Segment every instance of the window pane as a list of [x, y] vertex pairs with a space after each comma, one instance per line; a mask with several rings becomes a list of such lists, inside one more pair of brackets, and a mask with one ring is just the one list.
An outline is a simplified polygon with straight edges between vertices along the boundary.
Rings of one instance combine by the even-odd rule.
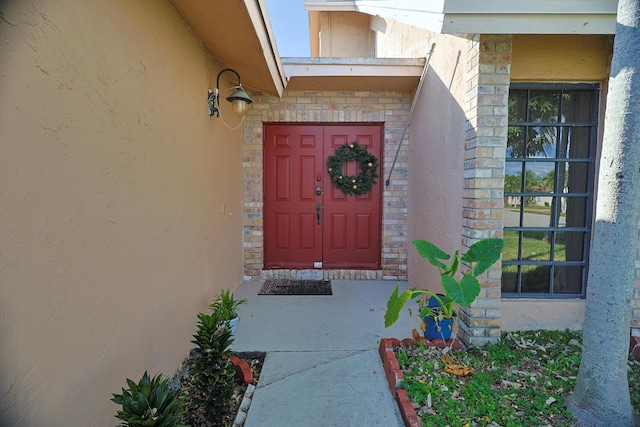
[[504, 245], [502, 255], [502, 259], [505, 261], [514, 261], [519, 259], [518, 255], [519, 233], [518, 231], [512, 231], [504, 230]]
[[522, 198], [518, 197], [509, 196], [507, 198], [510, 203], [512, 202], [512, 204], [505, 204], [505, 209], [503, 217], [504, 227], [520, 227], [520, 206], [519, 204]]
[[575, 127], [571, 128], [562, 128], [560, 132], [558, 158], [586, 159], [590, 158], [591, 154], [590, 140], [591, 132], [591, 127]]
[[550, 251], [551, 247], [548, 233], [541, 231], [528, 231], [522, 233], [522, 248], [521, 250], [522, 254], [521, 259], [528, 261], [550, 261]]
[[571, 123], [578, 122], [584, 123], [591, 121], [591, 100], [594, 93], [590, 91], [570, 91], [572, 92], [567, 92], [562, 95], [562, 116], [563, 122]]
[[523, 158], [524, 148], [525, 134], [526, 128], [518, 126], [509, 126], [508, 128], [507, 145], [506, 158]]
[[552, 197], [528, 197], [528, 199], [532, 199], [537, 204], [533, 205], [526, 205], [524, 209], [522, 227], [549, 227], [554, 226], [551, 221], [551, 206]]
[[531, 192], [542, 193], [553, 192], [554, 188], [555, 170], [555, 163], [551, 162], [528, 162], [525, 166], [525, 192]]
[[527, 157], [534, 158], [556, 158], [556, 148], [557, 134], [560, 129], [553, 127], [527, 127]]
[[565, 170], [564, 182], [568, 192], [575, 193], [586, 193], [588, 189], [587, 182], [589, 170], [589, 164], [580, 162], [570, 162], [560, 166]]
[[584, 253], [584, 241], [585, 237], [583, 232], [555, 232], [554, 261], [583, 261]]
[[503, 264], [502, 277], [502, 292], [507, 293], [517, 293], [517, 287], [518, 265], [510, 265], [504, 266]]
[[583, 268], [582, 266], [557, 266], [553, 268], [555, 272], [554, 277], [554, 293], [563, 294], [580, 294], [582, 291], [581, 287], [582, 287], [583, 278], [582, 274]]
[[521, 281], [522, 279], [521, 290], [522, 293], [549, 293], [549, 286], [550, 266], [539, 266], [523, 265], [521, 268]]
[[586, 227], [587, 197], [560, 197], [560, 207], [561, 211], [558, 226], [563, 227]]
[[558, 104], [559, 94], [557, 91], [531, 91], [529, 102], [529, 117], [528, 121], [533, 123], [540, 122], [544, 123], [547, 122], [557, 122], [558, 120], [559, 102]]
[[509, 93], [508, 103], [509, 119], [510, 122], [526, 122], [526, 100], [527, 90], [511, 90]]

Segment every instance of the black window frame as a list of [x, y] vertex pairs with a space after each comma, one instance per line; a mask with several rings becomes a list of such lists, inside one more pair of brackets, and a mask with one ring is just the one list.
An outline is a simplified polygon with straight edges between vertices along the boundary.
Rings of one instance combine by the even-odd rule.
[[[549, 196], [559, 201], [564, 197], [585, 197], [587, 210], [583, 227], [560, 227], [558, 223], [551, 227], [523, 227], [524, 203], [520, 204], [518, 226], [504, 226], [504, 232], [513, 231], [518, 232], [518, 260], [502, 260], [502, 266], [517, 266], [516, 292], [502, 292], [503, 298], [528, 298], [551, 299], [584, 298], [586, 294], [586, 287], [589, 265], [589, 256], [595, 206], [596, 162], [598, 140], [599, 108], [601, 85], [597, 83], [518, 83], [510, 83], [509, 97], [512, 91], [526, 91], [526, 99], [524, 111], [526, 116], [524, 122], [514, 121], [507, 122], [509, 127], [515, 126], [524, 128], [526, 134], [527, 127], [545, 127], [554, 128], [558, 131], [563, 127], [590, 127], [589, 138], [589, 158], [578, 158], [558, 157], [558, 149], [556, 148], [555, 157], [528, 157], [525, 148], [521, 157], [508, 157], [505, 153], [505, 178], [508, 163], [521, 163], [521, 175], [520, 192], [504, 192], [505, 200], [509, 197], [526, 197]], [[588, 122], [548, 122], [530, 121], [529, 103], [532, 91], [548, 91], [560, 94], [573, 91], [592, 92]], [[582, 261], [557, 261], [552, 258], [548, 261], [528, 261], [522, 259], [522, 238], [524, 232], [584, 232]], [[555, 163], [554, 169], [557, 173], [559, 163], [579, 162], [588, 164], [586, 189], [585, 193], [564, 193], [563, 188], [558, 191], [558, 173], [554, 174], [554, 191], [544, 193], [525, 191], [525, 165], [538, 162]], [[554, 293], [554, 271], [556, 266], [582, 266], [580, 293]], [[549, 287], [547, 292], [536, 293], [530, 292], [522, 292], [522, 265], [549, 266]], [[562, 96], [558, 96], [558, 112], [562, 111]], [[555, 239], [551, 239], [551, 254], [555, 253], [554, 243]], [[555, 206], [557, 218], [559, 208], [556, 201]], [[525, 145], [528, 137], [524, 136]]]

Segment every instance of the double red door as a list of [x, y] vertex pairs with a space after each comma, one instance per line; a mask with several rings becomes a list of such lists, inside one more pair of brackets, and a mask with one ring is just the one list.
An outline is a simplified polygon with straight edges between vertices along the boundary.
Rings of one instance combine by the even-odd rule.
[[[357, 142], [381, 160], [382, 125], [311, 125], [267, 124], [265, 128], [265, 141], [264, 250], [265, 268], [380, 269], [381, 225], [381, 190], [382, 170], [377, 170], [380, 176], [372, 190], [363, 195], [347, 195], [333, 185], [329, 176], [326, 165], [327, 158], [335, 153], [335, 149], [346, 143]], [[355, 161], [344, 164], [343, 172], [347, 175], [359, 175], [359, 167]]]

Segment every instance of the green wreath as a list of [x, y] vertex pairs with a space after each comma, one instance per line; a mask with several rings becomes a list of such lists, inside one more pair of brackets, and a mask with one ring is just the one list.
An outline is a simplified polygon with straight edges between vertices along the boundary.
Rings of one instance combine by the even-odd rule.
[[[376, 183], [378, 163], [378, 159], [373, 155], [368, 152], [366, 147], [360, 147], [356, 141], [349, 144], [345, 144], [335, 150], [335, 155], [331, 156], [327, 159], [328, 172], [334, 185], [348, 195], [361, 195], [366, 193], [373, 188]], [[347, 176], [343, 174], [343, 167], [345, 162], [354, 161], [359, 162], [360, 174], [356, 176]]]

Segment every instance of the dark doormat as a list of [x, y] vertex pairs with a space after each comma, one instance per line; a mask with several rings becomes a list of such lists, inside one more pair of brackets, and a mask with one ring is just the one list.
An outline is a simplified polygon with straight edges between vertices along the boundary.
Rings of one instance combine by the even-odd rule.
[[297, 280], [275, 279], [266, 280], [257, 295], [332, 295], [331, 282], [330, 280]]

